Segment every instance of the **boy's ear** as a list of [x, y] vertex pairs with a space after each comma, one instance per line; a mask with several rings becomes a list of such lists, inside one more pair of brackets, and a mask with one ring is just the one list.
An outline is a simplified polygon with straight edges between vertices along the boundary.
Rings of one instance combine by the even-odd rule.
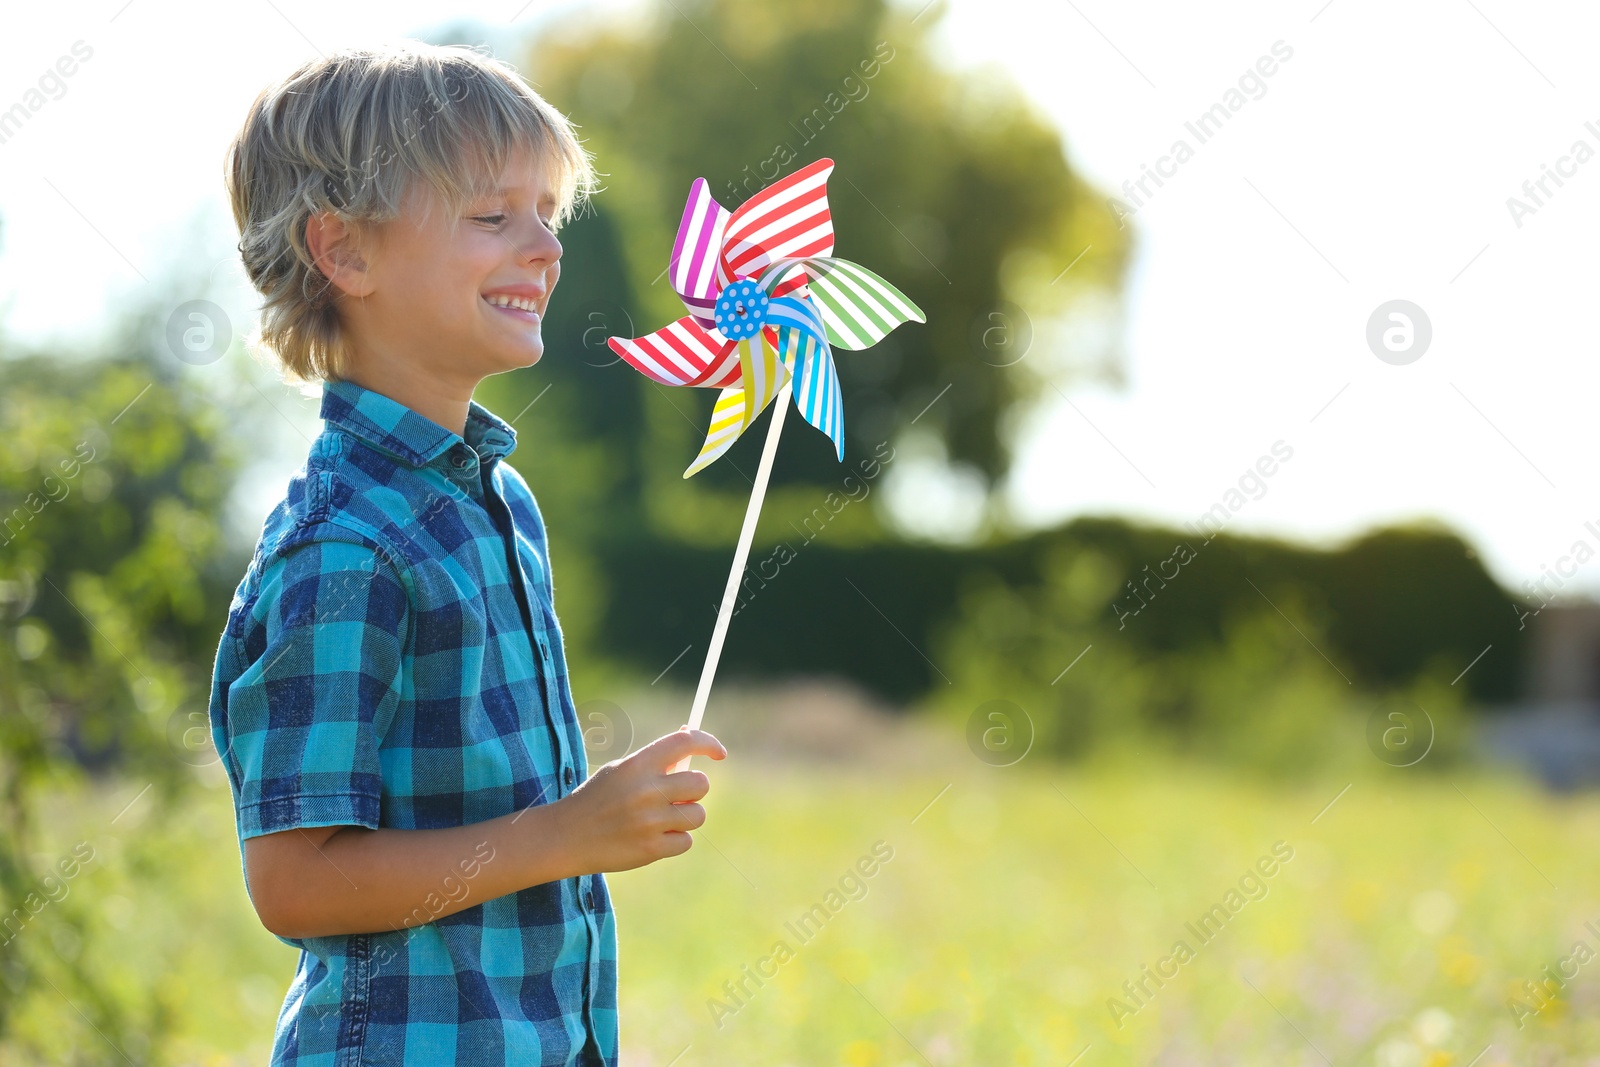
[[311, 215], [306, 223], [306, 244], [316, 266], [341, 292], [353, 297], [364, 297], [372, 292], [374, 285], [369, 266], [358, 245], [358, 232], [330, 211]]

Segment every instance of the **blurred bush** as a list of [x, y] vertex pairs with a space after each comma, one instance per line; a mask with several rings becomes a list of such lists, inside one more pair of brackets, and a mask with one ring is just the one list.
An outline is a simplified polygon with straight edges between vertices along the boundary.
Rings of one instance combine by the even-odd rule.
[[200, 390], [184, 383], [175, 360], [155, 347], [160, 325], [145, 315], [119, 325], [119, 354], [0, 352], [0, 621], [0, 963], [0, 1046], [47, 1061], [53, 1054], [9, 1032], [9, 1020], [34, 998], [66, 997], [110, 1041], [138, 1053], [161, 1039], [164, 1014], [158, 981], [114, 994], [85, 946], [88, 916], [69, 886], [84, 858], [36, 834], [37, 804], [102, 776], [151, 786], [142, 803], [169, 810], [191, 785], [191, 771], [210, 751], [204, 726], [210, 667], [241, 559], [226, 545], [220, 522], [244, 445], [231, 428], [236, 420]]
[[[1046, 684], [1099, 634], [1108, 634], [1123, 653], [1157, 676], [1215, 652], [1262, 629], [1247, 622], [1260, 613], [1294, 639], [1281, 647], [1285, 657], [1309, 653], [1346, 690], [1375, 693], [1404, 689], [1423, 677], [1448, 683], [1477, 659], [1453, 690], [1475, 706], [1508, 701], [1520, 691], [1526, 632], [1518, 629], [1518, 601], [1498, 585], [1459, 536], [1432, 526], [1379, 529], [1331, 550], [1225, 533], [1204, 544], [1180, 531], [1112, 518], [1080, 518], [1053, 529], [967, 548], [902, 543], [832, 544], [832, 526], [810, 543], [796, 528], [807, 514], [768, 505], [770, 518], [790, 536], [758, 542], [718, 677], [768, 680], [788, 674], [837, 674], [855, 681], [889, 703], [912, 704], [944, 691], [952, 660], [969, 655], [969, 637], [987, 650], [991, 696], [1004, 697], [1013, 680], [1041, 673]], [[709, 631], [728, 564], [727, 550], [667, 543], [601, 544], [594, 546], [599, 572], [617, 592], [591, 623], [610, 657], [657, 672]], [[1193, 542], [1197, 554], [1168, 582], [1151, 576], [1178, 544]], [[1283, 609], [1338, 668], [1338, 672], [1299, 637], [1266, 598]], [[784, 544], [794, 557], [777, 571], [760, 564]], [[1111, 645], [1096, 644], [1095, 661]]]
[[[971, 581], [934, 645], [952, 685], [932, 688], [929, 699], [944, 714], [962, 721], [991, 700], [1004, 699], [1021, 707], [1042, 751], [1073, 760], [1095, 755], [1188, 757], [1283, 778], [1381, 759], [1396, 763], [1409, 756], [1403, 746], [1428, 738], [1427, 768], [1445, 767], [1464, 756], [1468, 744], [1463, 726], [1466, 690], [1454, 688], [1426, 664], [1412, 663], [1415, 673], [1399, 684], [1357, 673], [1345, 650], [1306, 608], [1299, 586], [1273, 585], [1271, 602], [1231, 604], [1222, 616], [1219, 635], [1174, 649], [1158, 649], [1136, 639], [1139, 618], [1119, 618], [1110, 609], [1118, 593], [1126, 591], [1124, 568], [1114, 558], [1095, 548], [1058, 546], [1046, 555], [1038, 583], [1018, 587], [987, 573]], [[1382, 756], [1368, 747], [1392, 725]]]

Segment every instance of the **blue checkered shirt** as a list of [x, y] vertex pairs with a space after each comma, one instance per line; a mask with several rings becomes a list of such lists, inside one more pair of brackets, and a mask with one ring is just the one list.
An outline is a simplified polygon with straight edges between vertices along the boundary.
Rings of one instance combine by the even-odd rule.
[[[589, 773], [553, 606], [545, 527], [530, 487], [504, 459], [516, 446], [512, 428], [475, 401], [461, 436], [383, 395], [346, 381], [324, 386], [321, 414], [326, 426], [270, 516], [232, 604], [214, 667], [209, 725], [231, 782], [239, 840], [292, 828], [343, 825], [413, 829], [464, 826], [562, 798]], [[617, 1060], [616, 931], [606, 880], [597, 873], [537, 885], [438, 917], [444, 902], [472, 894], [471, 876], [495, 858], [481, 849], [424, 900], [403, 928], [284, 941], [302, 951], [275, 1030], [272, 1063], [338, 1067], [374, 1064], [616, 1064]]]

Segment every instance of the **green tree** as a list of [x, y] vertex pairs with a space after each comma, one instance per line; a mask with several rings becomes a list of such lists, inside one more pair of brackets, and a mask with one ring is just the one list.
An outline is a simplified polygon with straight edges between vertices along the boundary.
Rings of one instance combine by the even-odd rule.
[[[486, 393], [516, 412], [548, 385], [562, 412], [538, 408], [526, 429], [550, 455], [540, 426], [578, 437], [575, 463], [589, 482], [588, 514], [614, 517], [605, 527], [639, 536], [641, 519], [657, 532], [687, 540], [730, 539], [755, 466], [761, 431], [750, 430], [727, 458], [685, 484], [680, 477], [704, 435], [711, 393], [658, 387], [611, 358], [605, 336], [643, 334], [684, 314], [662, 275], [689, 185], [701, 175], [730, 210], [770, 182], [824, 155], [839, 162], [828, 191], [841, 255], [881, 271], [927, 311], [927, 324], [907, 324], [871, 350], [836, 354], [846, 406], [846, 461], [895, 436], [937, 396], [917, 427], [938, 433], [950, 458], [998, 479], [1011, 460], [1000, 426], [1008, 409], [1035, 394], [1043, 379], [1029, 363], [1007, 366], [1029, 323], [1062, 313], [1076, 296], [1116, 289], [1127, 257], [1126, 236], [1066, 160], [1060, 135], [995, 74], [954, 74], [934, 60], [927, 36], [939, 12], [920, 17], [879, 0], [833, 0], [815, 5], [689, 0], [661, 4], [635, 23], [581, 23], [538, 41], [525, 68], [543, 93], [575, 120], [606, 179], [592, 215], [564, 230], [564, 279], [547, 322], [548, 366], [494, 383]], [[827, 441], [809, 430], [792, 430], [775, 469], [772, 500], [811, 499], [845, 474]], [[608, 441], [603, 456], [588, 448], [597, 439]]]
[[186, 367], [160, 348], [166, 308], [156, 303], [117, 325], [118, 354], [0, 352], [0, 671], [0, 997], [0, 1060], [8, 1049], [45, 1062], [65, 1053], [50, 1042], [69, 1037], [16, 1028], [35, 999], [45, 1000], [52, 1017], [72, 1017], [55, 998], [64, 996], [106, 1040], [79, 1041], [84, 1060], [122, 1061], [118, 1051], [157, 1057], [166, 1019], [161, 976], [151, 974], [131, 998], [87, 949], [84, 901], [63, 879], [76, 861], [40, 833], [37, 809], [43, 798], [71, 792], [93, 778], [111, 775], [151, 785], [142, 803], [168, 807], [184, 797], [194, 767], [213, 759], [205, 726], [209, 668], [241, 562], [225, 545], [220, 522], [245, 447], [233, 427], [247, 424], [194, 384], [193, 374], [216, 369]]
[[[757, 536], [758, 549], [784, 538], [879, 447], [912, 431], [933, 433], [949, 457], [995, 483], [1011, 461], [1001, 427], [1010, 409], [1035, 397], [1053, 370], [1038, 351], [1019, 361], [1034, 328], [1118, 289], [1130, 248], [1100, 199], [1068, 165], [1060, 135], [997, 73], [954, 73], [935, 60], [928, 36], [939, 10], [918, 17], [879, 0], [831, 0], [798, 8], [771, 2], [665, 0], [631, 21], [576, 20], [535, 41], [520, 68], [555, 105], [571, 115], [605, 178], [590, 212], [563, 229], [563, 277], [544, 324], [546, 355], [538, 367], [485, 381], [477, 396], [514, 423], [520, 442], [514, 459], [545, 508], [577, 683], [582, 691], [615, 674], [602, 666], [616, 656], [607, 622], [614, 599], [627, 599], [630, 613], [708, 629], [719, 578], [688, 601], [670, 599], [657, 582], [613, 588], [617, 559], [648, 556], [664, 543], [726, 550], [740, 525], [768, 414], [720, 461], [686, 482], [681, 476], [705, 434], [714, 391], [658, 387], [615, 358], [605, 340], [648, 333], [685, 313], [663, 276], [688, 188], [700, 176], [730, 211], [769, 182], [825, 155], [838, 161], [828, 189], [840, 255], [880, 271], [926, 310], [926, 324], [906, 324], [868, 351], [836, 353], [846, 413], [845, 465], [837, 461], [831, 443], [791, 413]], [[893, 541], [876, 503], [847, 509], [827, 525], [826, 542], [837, 547]]]

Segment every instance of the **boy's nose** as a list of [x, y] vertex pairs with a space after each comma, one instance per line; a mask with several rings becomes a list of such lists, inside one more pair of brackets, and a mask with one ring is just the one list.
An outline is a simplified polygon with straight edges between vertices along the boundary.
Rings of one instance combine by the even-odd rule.
[[558, 239], [541, 224], [536, 224], [531, 232], [521, 236], [516, 246], [520, 258], [526, 262], [554, 262], [562, 256], [563, 249]]

